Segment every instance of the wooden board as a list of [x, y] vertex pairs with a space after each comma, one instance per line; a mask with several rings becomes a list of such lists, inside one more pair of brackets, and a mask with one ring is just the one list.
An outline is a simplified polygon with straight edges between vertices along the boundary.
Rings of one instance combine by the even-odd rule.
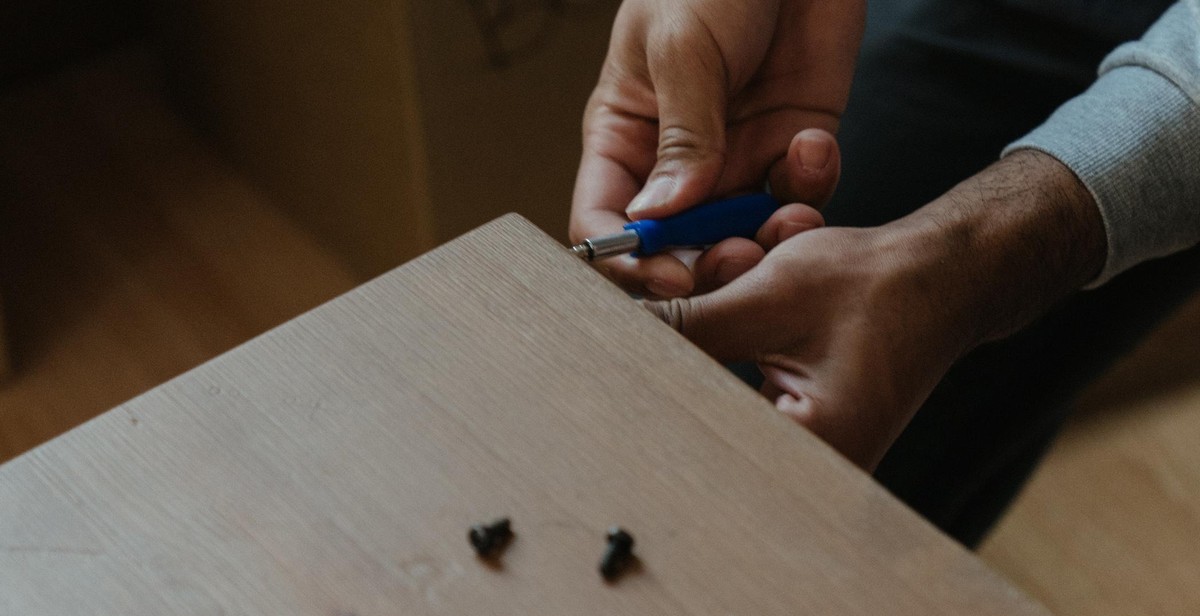
[[[510, 215], [248, 343], [0, 467], [0, 613], [39, 614], [865, 614], [1041, 614], [1045, 612], [847, 463], [525, 221]], [[610, 587], [595, 573], [606, 527], [616, 522], [636, 534], [640, 568]], [[468, 547], [464, 532], [471, 523], [511, 515], [517, 536], [498, 569], [481, 565]]]

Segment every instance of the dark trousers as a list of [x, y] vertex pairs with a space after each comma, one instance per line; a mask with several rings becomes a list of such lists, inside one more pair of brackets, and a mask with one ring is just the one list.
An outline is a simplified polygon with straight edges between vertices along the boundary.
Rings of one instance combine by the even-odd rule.
[[[825, 212], [829, 225], [876, 226], [905, 215], [996, 160], [1002, 147], [1041, 123], [1061, 103], [1084, 90], [1094, 80], [1100, 61], [1117, 43], [1138, 38], [1171, 2], [1147, 0], [880, 0], [869, 4], [868, 29], [849, 105], [839, 137], [843, 152], [843, 173], [838, 193]], [[1060, 426], [1075, 395], [1200, 286], [1200, 250], [1194, 249], [1129, 270], [1098, 290], [1077, 293], [1019, 335], [978, 348], [952, 369], [883, 461], [875, 475], [882, 484], [939, 527], [969, 547], [977, 544], [1024, 482]]]

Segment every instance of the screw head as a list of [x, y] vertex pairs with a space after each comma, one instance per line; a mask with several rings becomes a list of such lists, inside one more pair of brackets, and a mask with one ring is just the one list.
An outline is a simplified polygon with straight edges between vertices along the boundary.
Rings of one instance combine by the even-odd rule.
[[604, 579], [611, 582], [617, 578], [632, 558], [632, 550], [634, 543], [632, 535], [623, 529], [616, 526], [610, 528], [606, 536], [608, 544], [603, 557], [600, 563], [599, 570]]
[[471, 526], [468, 532], [469, 542], [481, 558], [490, 558], [497, 554], [512, 536], [511, 524], [509, 518], [500, 518], [489, 524], [480, 524]]
[[606, 536], [610, 545], [619, 546], [626, 551], [631, 550], [634, 544], [634, 539], [627, 531], [617, 526], [612, 526], [608, 531]]

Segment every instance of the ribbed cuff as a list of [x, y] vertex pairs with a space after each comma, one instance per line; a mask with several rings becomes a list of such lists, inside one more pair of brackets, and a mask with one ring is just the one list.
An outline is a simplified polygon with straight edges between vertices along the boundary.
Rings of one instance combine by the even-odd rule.
[[1063, 104], [1043, 125], [1005, 148], [1002, 156], [1021, 149], [1035, 149], [1053, 156], [1073, 171], [1092, 194], [1103, 218], [1108, 245], [1105, 267], [1088, 288], [1099, 286], [1117, 274], [1142, 261], [1166, 255], [1193, 246], [1200, 237], [1200, 123], [1200, 107], [1163, 75], [1139, 66], [1121, 66], [1108, 71], [1083, 94]]

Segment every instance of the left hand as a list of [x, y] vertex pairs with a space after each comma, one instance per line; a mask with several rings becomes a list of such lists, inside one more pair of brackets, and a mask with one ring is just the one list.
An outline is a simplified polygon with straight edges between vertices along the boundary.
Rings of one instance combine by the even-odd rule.
[[946, 323], [947, 316], [921, 275], [922, 261], [903, 246], [902, 235], [883, 229], [824, 228], [799, 233], [771, 250], [757, 267], [720, 289], [709, 294], [663, 302], [646, 302], [649, 308], [715, 358], [724, 361], [756, 360], [766, 377], [762, 392], [782, 411], [813, 431], [857, 464], [871, 470], [966, 345]]
[[[865, 469], [873, 469], [953, 363], [977, 344], [1011, 334], [1096, 276], [1105, 258], [1104, 228], [1092, 196], [1071, 171], [1050, 156], [1034, 151], [1015, 152], [904, 219], [874, 228], [822, 228], [798, 233], [760, 234], [770, 252], [755, 268], [713, 293], [646, 306], [718, 360], [756, 360], [767, 377], [762, 392], [784, 411]], [[776, 246], [769, 241], [772, 237], [784, 240]]]

